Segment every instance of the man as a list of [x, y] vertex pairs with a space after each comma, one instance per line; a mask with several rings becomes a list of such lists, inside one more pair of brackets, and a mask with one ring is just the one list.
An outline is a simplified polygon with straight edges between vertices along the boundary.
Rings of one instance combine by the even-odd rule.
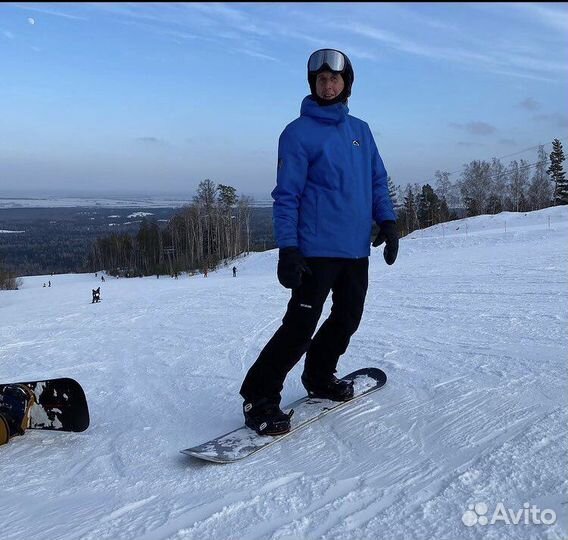
[[[286, 375], [306, 352], [302, 382], [309, 396], [345, 402], [353, 397], [353, 384], [335, 378], [336, 367], [361, 319], [367, 287], [372, 220], [381, 227], [373, 245], [386, 241], [384, 256], [388, 264], [394, 263], [398, 249], [395, 215], [387, 186], [387, 175], [368, 124], [348, 114], [347, 104], [354, 78], [352, 66], [346, 54], [331, 48], [314, 51], [308, 62], [308, 80], [311, 92], [302, 102], [301, 116], [286, 127], [279, 138], [277, 184], [273, 192], [273, 223], [279, 254], [277, 275], [282, 286], [292, 289], [292, 295], [281, 326], [267, 344], [247, 374], [241, 388], [245, 424], [260, 434], [273, 435], [289, 432], [291, 412], [287, 414], [280, 410], [280, 396]], [[333, 303], [330, 315], [312, 339], [325, 301], [331, 290]]]

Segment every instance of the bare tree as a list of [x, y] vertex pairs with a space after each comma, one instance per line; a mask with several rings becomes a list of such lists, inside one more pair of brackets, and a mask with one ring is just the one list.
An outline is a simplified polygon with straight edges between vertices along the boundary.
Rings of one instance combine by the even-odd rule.
[[509, 193], [512, 205], [511, 211], [519, 212], [527, 210], [526, 194], [527, 190], [530, 166], [526, 160], [521, 159], [520, 163], [515, 160], [510, 163], [509, 170]]
[[538, 149], [538, 158], [528, 191], [528, 196], [529, 208], [532, 210], [542, 209], [553, 205], [553, 197], [551, 180], [547, 172], [548, 160], [548, 156], [544, 149], [544, 145], [540, 145]]
[[461, 177], [460, 188], [465, 207], [469, 216], [474, 216], [482, 214], [485, 211], [491, 187], [491, 175], [490, 173], [491, 167], [488, 162], [475, 160], [465, 165], [464, 170]]

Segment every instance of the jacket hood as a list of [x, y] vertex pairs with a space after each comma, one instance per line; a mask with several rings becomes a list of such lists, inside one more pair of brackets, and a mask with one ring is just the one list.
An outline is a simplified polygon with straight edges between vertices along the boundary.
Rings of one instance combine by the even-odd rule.
[[348, 106], [344, 103], [338, 103], [327, 106], [320, 106], [310, 94], [303, 99], [301, 106], [301, 116], [306, 116], [311, 117], [323, 123], [337, 124], [345, 121], [349, 110]]

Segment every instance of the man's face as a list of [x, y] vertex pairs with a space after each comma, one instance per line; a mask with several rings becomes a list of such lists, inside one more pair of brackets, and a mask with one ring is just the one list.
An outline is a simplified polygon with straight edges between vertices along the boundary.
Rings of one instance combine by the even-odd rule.
[[327, 100], [331, 100], [337, 97], [343, 91], [345, 84], [341, 74], [328, 71], [325, 71], [318, 74], [316, 80], [316, 92], [319, 98]]

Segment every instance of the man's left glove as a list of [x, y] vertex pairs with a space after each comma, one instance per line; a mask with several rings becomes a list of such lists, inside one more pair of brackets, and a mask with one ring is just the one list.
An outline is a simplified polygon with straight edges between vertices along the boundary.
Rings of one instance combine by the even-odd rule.
[[395, 221], [388, 220], [380, 223], [378, 233], [375, 239], [372, 243], [373, 247], [378, 247], [384, 242], [386, 242], [383, 254], [385, 261], [388, 265], [392, 265], [395, 261], [397, 257], [399, 241], [398, 233], [396, 223]]
[[277, 270], [278, 281], [286, 288], [295, 289], [301, 285], [302, 281], [302, 275], [304, 272], [308, 274], [312, 273], [304, 258], [297, 247], [288, 247], [279, 249], [279, 258]]

